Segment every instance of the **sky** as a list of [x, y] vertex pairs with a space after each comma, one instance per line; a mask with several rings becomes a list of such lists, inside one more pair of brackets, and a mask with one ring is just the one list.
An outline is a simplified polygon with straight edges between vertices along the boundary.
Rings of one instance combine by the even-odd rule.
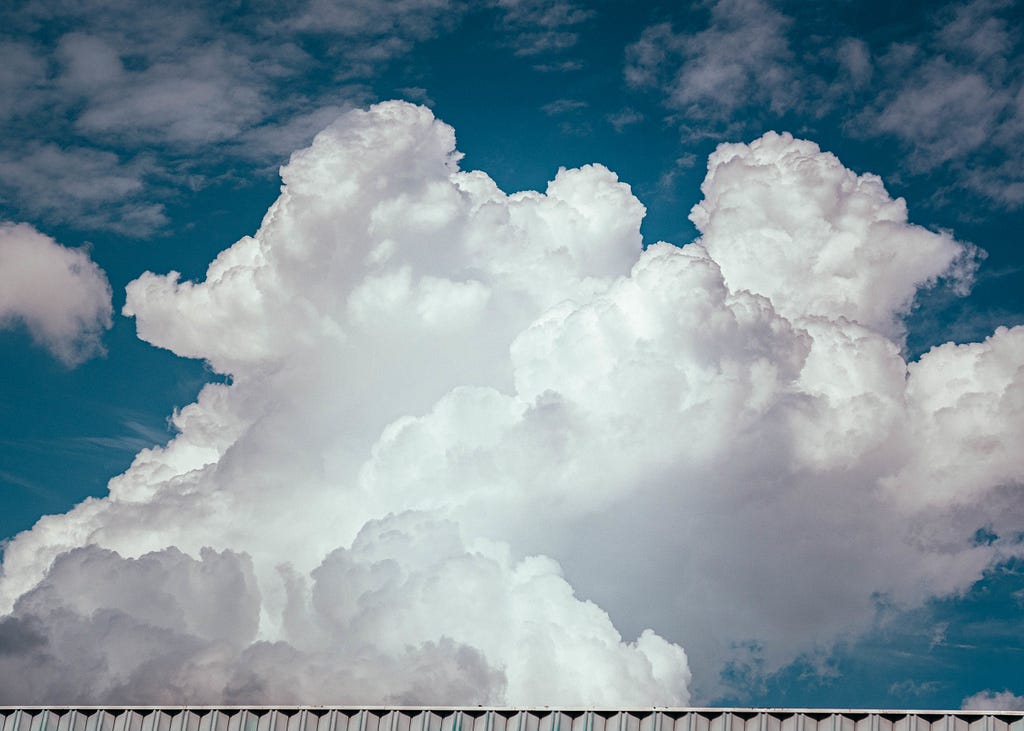
[[403, 0], [313, 0], [157, 3], [99, 0], [11, 0], [0, 12], [0, 703], [259, 703], [771, 706], [1024, 709], [1024, 252], [1024, 9], [1016, 2], [891, 3], [730, 0], [684, 3]]

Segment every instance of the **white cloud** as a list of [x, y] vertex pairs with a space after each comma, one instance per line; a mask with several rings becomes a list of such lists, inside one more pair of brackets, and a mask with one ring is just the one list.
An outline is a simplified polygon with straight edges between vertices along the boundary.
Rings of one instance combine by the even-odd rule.
[[[10, 703], [43, 703], [59, 697], [71, 702], [169, 703], [202, 702], [329, 704], [363, 697], [397, 703], [444, 704], [500, 703], [506, 697], [533, 699], [532, 703], [585, 703], [596, 697], [613, 704], [647, 696], [685, 704], [688, 675], [684, 653], [650, 632], [626, 647], [601, 609], [577, 600], [552, 560], [534, 556], [514, 564], [500, 545], [483, 545], [472, 551], [462, 545], [456, 525], [409, 513], [366, 524], [350, 549], [339, 549], [327, 555], [308, 581], [289, 568], [281, 568], [289, 596], [279, 637], [273, 642], [258, 640], [261, 598], [249, 558], [236, 553], [202, 550], [197, 561], [172, 548], [129, 559], [91, 545], [59, 556], [43, 582], [19, 599], [13, 613], [0, 621], [0, 668], [8, 680], [0, 690], [0, 700]], [[564, 672], [572, 666], [594, 668], [584, 675]]]
[[813, 143], [793, 139], [791, 135], [770, 133], [751, 144], [720, 145], [710, 159], [703, 187], [704, 197], [690, 215], [731, 289], [743, 289], [766, 296], [781, 315], [795, 321], [808, 317], [845, 318], [897, 339], [902, 333], [902, 316], [908, 313], [917, 289], [933, 285], [938, 277], [945, 274], [969, 286], [976, 265], [971, 249], [955, 241], [948, 233], [939, 234], [908, 224], [905, 200], [890, 198], [879, 177], [869, 174], [858, 176]]
[[[364, 570], [357, 553], [335, 553], [317, 570], [327, 552], [355, 541], [352, 551], [367, 550], [365, 522], [403, 506], [376, 511], [386, 497], [360, 505], [358, 474], [381, 430], [415, 403], [425, 408], [458, 384], [502, 380], [510, 339], [533, 315], [567, 296], [586, 296], [616, 271], [626, 271], [639, 246], [639, 203], [603, 167], [563, 172], [545, 195], [525, 194], [508, 199], [483, 174], [456, 174], [453, 132], [417, 107], [391, 105], [349, 115], [293, 160], [284, 173], [289, 191], [268, 214], [263, 232], [223, 253], [200, 286], [148, 275], [131, 285], [126, 311], [137, 315], [142, 336], [180, 351], [204, 352], [219, 370], [233, 373], [234, 386], [207, 386], [198, 402], [175, 417], [182, 434], [166, 449], [143, 450], [131, 470], [112, 484], [112, 499], [80, 506], [110, 528], [111, 546], [131, 557], [172, 544], [196, 551], [212, 537], [192, 521], [218, 521], [252, 557], [264, 596], [261, 639], [296, 642], [300, 654], [327, 645], [383, 654], [371, 677], [314, 674], [316, 662], [296, 672], [297, 686], [349, 694], [389, 676], [388, 691], [426, 700], [445, 690], [441, 679], [386, 675], [408, 647], [435, 643], [434, 656], [475, 658], [449, 697], [456, 702], [508, 698], [534, 702], [661, 698], [667, 703], [686, 702], [688, 673], [683, 652], [649, 632], [630, 645], [621, 641], [604, 612], [576, 599], [549, 558], [513, 559], [501, 545], [448, 555], [422, 549], [424, 565], [417, 568], [408, 551], [390, 560], [385, 547]], [[237, 444], [243, 433], [280, 443], [270, 423], [258, 426], [235, 389], [257, 388], [272, 371], [310, 396], [338, 378], [337, 366], [348, 361], [354, 388], [293, 433], [299, 463], [319, 449], [328, 460], [297, 497], [286, 473], [299, 464], [268, 455], [255, 482], [249, 480], [260, 461]], [[138, 544], [135, 519], [111, 518], [110, 510], [136, 512], [143, 524], [167, 509], [177, 537], [158, 529]], [[409, 572], [411, 585], [398, 584], [387, 601], [373, 576], [393, 564]], [[312, 585], [304, 601], [276, 569], [286, 555]], [[345, 571], [351, 596], [328, 600], [319, 598], [334, 571]], [[368, 607], [363, 615], [340, 616], [342, 599], [394, 607], [396, 618]], [[244, 527], [268, 524], [270, 503], [283, 522], [279, 541]], [[257, 682], [287, 688], [281, 669], [268, 660]], [[367, 427], [345, 435], [325, 426], [338, 418], [366, 421]], [[440, 550], [431, 519], [415, 530], [428, 534], [418, 545]], [[6, 580], [18, 583], [14, 543], [7, 548]], [[455, 527], [438, 523], [445, 546], [459, 540]], [[402, 529], [398, 519], [385, 519], [389, 547]], [[292, 634], [301, 602], [311, 601], [312, 611]], [[565, 267], [538, 278], [537, 264], [554, 261]], [[502, 235], [510, 255], [495, 260], [490, 253]], [[239, 455], [242, 483], [230, 477], [232, 453]], [[226, 480], [220, 507], [208, 481]], [[607, 202], [605, 214], [589, 216], [593, 199]], [[582, 677], [563, 672], [575, 664], [594, 668]], [[385, 646], [384, 626], [396, 628], [394, 642]], [[290, 343], [281, 337], [284, 321], [297, 337]], [[370, 571], [361, 589], [349, 574]], [[363, 236], [335, 238], [343, 230], [362, 230]], [[284, 528], [305, 523], [304, 538]], [[211, 338], [222, 341], [218, 355], [210, 351]], [[537, 673], [540, 655], [552, 674]], [[414, 359], [420, 375], [406, 377]], [[121, 693], [112, 679], [104, 692]], [[179, 673], [157, 665], [152, 673]], [[466, 350], [467, 340], [487, 346]]]
[[342, 103], [326, 105], [308, 112], [298, 112], [290, 116], [283, 122], [270, 122], [259, 125], [245, 132], [237, 141], [240, 148], [263, 151], [268, 159], [283, 160], [293, 151], [307, 145], [317, 133], [332, 122], [345, 111], [353, 106], [352, 101], [368, 96], [365, 91], [353, 88], [342, 90]]
[[0, 223], [0, 328], [23, 324], [37, 343], [45, 347], [64, 364], [73, 366], [93, 356], [104, 352], [101, 342], [102, 333], [112, 325], [111, 289], [105, 274], [91, 259], [86, 250], [65, 248], [27, 224]]
[[[60, 553], [86, 545], [116, 551], [111, 566], [172, 546], [195, 560], [206, 546], [250, 567], [259, 629], [206, 663], [209, 693], [228, 700], [293, 687], [315, 698], [327, 686], [384, 702], [387, 687], [403, 697], [523, 703], [558, 702], [685, 703], [690, 670], [705, 698], [718, 687], [718, 673], [739, 651], [769, 672], [871, 626], [879, 599], [902, 608], [967, 589], [993, 563], [1021, 552], [1010, 528], [1024, 518], [1019, 490], [1024, 466], [1011, 447], [1024, 426], [1022, 328], [997, 330], [985, 343], [943, 347], [908, 365], [901, 354], [900, 321], [919, 286], [969, 281], [971, 247], [908, 223], [904, 202], [890, 198], [878, 177], [856, 175], [811, 143], [772, 133], [748, 145], [723, 145], [712, 157], [695, 218], [702, 238], [682, 248], [660, 243], [641, 251], [642, 204], [600, 164], [560, 171], [544, 192], [503, 193], [485, 173], [459, 171], [453, 131], [422, 108], [389, 102], [342, 116], [283, 169], [284, 189], [257, 232], [220, 253], [201, 283], [149, 272], [129, 285], [125, 313], [135, 317], [140, 337], [183, 356], [203, 358], [232, 381], [205, 387], [196, 402], [173, 416], [178, 435], [167, 446], [143, 450], [102, 500], [88, 500], [64, 516], [48, 516], [7, 545], [0, 593], [11, 636], [59, 647], [93, 608], [49, 611], [57, 592], [34, 594]], [[153, 664], [133, 666], [134, 699], [153, 698], [227, 639], [167, 624], [113, 595], [105, 609], [122, 613], [136, 638], [172, 631], [199, 655], [140, 650]], [[330, 650], [369, 661], [327, 673], [318, 653]], [[411, 670], [429, 661], [445, 667], [434, 682]], [[999, 537], [980, 546], [973, 536], [987, 526]], [[34, 650], [21, 648], [9, 662], [30, 662]], [[106, 697], [129, 696], [110, 679]]]
[[[1018, 486], [1024, 469], [1024, 460], [1013, 436], [1024, 427], [1024, 417], [1018, 405], [1024, 391], [1020, 370], [1024, 358], [1024, 327], [999, 328], [983, 342], [958, 345], [951, 343], [936, 347], [910, 366], [907, 392], [909, 423], [914, 441], [921, 446], [896, 475], [883, 482], [898, 498], [936, 506], [967, 505], [983, 498], [988, 486]], [[1021, 518], [1020, 509], [1012, 504], [990, 518], [997, 533], [1004, 535], [1015, 530], [1013, 521]]]
[[1005, 711], [1017, 711], [1024, 710], [1024, 696], [1018, 696], [1007, 690], [996, 692], [989, 690], [984, 690], [964, 699], [961, 707], [966, 710]]

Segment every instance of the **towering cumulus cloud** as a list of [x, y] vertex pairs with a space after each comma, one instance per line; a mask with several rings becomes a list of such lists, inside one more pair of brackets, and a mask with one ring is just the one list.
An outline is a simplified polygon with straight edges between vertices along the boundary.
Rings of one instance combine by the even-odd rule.
[[26, 326], [34, 340], [45, 347], [57, 358], [70, 367], [104, 351], [99, 337], [111, 326], [111, 290], [106, 276], [84, 250], [65, 248], [27, 224], [0, 223], [0, 328], [20, 323]]
[[[168, 445], [142, 451], [103, 500], [88, 500], [65, 515], [47, 517], [7, 545], [0, 593], [0, 672], [16, 681], [1, 690], [20, 702], [60, 700], [621, 704], [680, 704], [690, 700], [689, 652], [698, 687], [711, 691], [722, 667], [755, 658], [766, 673], [870, 625], [879, 597], [902, 607], [964, 589], [992, 564], [1021, 550], [1008, 527], [1021, 524], [1023, 459], [1012, 443], [1024, 425], [1024, 329], [999, 329], [984, 343], [939, 348], [908, 366], [901, 355], [902, 319], [921, 286], [969, 286], [974, 252], [953, 238], [914, 226], [875, 176], [857, 176], [811, 143], [772, 133], [748, 145], [723, 145], [711, 158], [702, 202], [691, 214], [702, 236], [682, 248], [660, 243], [641, 251], [642, 206], [612, 172], [598, 165], [560, 171], [544, 193], [505, 194], [484, 173], [459, 171], [453, 131], [422, 108], [394, 102], [346, 114], [282, 169], [284, 189], [257, 231], [219, 254], [200, 284], [148, 273], [129, 285], [125, 313], [135, 317], [141, 338], [230, 375], [172, 417], [179, 433]], [[999, 537], [978, 544], [979, 527]]]

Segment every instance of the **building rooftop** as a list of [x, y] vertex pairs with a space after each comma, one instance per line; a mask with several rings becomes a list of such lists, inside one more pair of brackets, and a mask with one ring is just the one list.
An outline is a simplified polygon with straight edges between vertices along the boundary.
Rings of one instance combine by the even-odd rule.
[[409, 707], [389, 706], [337, 707], [317, 706], [95, 706], [52, 706], [44, 707], [0, 707], [0, 731], [1024, 731], [1024, 712], [984, 711], [885, 710], [760, 708], [662, 708]]

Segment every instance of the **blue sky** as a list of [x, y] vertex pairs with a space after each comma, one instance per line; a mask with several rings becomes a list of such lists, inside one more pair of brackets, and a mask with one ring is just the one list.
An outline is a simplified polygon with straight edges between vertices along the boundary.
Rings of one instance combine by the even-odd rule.
[[[42, 644], [124, 642], [124, 654], [82, 650], [104, 680], [82, 681], [65, 662], [42, 663], [32, 681], [42, 703], [82, 698], [151, 702], [166, 687], [196, 699], [167, 650], [122, 638], [96, 617], [121, 617], [140, 633], [181, 632], [185, 646], [236, 642], [240, 655], [210, 671], [221, 698], [282, 700], [280, 688], [319, 688], [313, 659], [285, 683], [270, 652], [337, 641], [338, 655], [457, 669], [422, 685], [396, 675], [395, 698], [550, 703], [515, 670], [530, 655], [476, 641], [477, 614], [397, 639], [367, 623], [306, 619], [332, 639], [312, 641], [283, 609], [282, 563], [313, 588], [309, 605], [323, 612], [334, 565], [362, 559], [358, 547], [403, 509], [453, 522], [468, 556], [490, 555], [473, 541], [500, 542], [515, 587], [526, 555], [549, 555], [579, 600], [593, 600], [624, 639], [601, 662], [650, 661], [652, 677], [620, 690], [631, 703], [943, 708], [1021, 704], [1024, 466], [1015, 452], [1024, 423], [1018, 330], [971, 350], [950, 347], [915, 367], [935, 345], [981, 343], [999, 328], [1024, 324], [1024, 54], [1019, 3], [773, 3], [743, 0], [683, 4], [509, 0], [466, 4], [445, 0], [138, 3], [9, 2], [0, 13], [0, 192], [1, 248], [0, 534], [6, 541], [91, 496], [100, 499], [140, 452], [178, 437], [179, 450], [135, 461], [116, 509], [85, 507], [6, 544], [0, 647], [17, 673]], [[426, 224], [445, 207], [405, 181], [392, 198], [374, 200], [360, 161], [389, 182], [416, 178], [449, 124], [462, 157], [447, 164], [485, 173], [502, 192], [544, 190], [560, 171], [598, 163], [613, 171], [646, 209], [637, 236], [615, 227], [639, 210], [592, 167], [562, 184], [579, 217], [539, 207], [512, 235], [473, 219], [454, 281], [462, 304], [524, 267], [494, 323], [469, 338], [412, 324], [365, 328], [331, 314], [314, 326], [288, 316], [352, 286], [361, 231], [339, 201], [335, 215], [294, 205], [282, 234], [267, 211], [283, 189], [278, 169], [339, 117], [344, 119], [285, 181], [295, 192], [356, 183], [367, 210], [391, 200], [381, 226], [437, 255], [410, 252], [406, 270], [429, 288], [448, 275], [447, 237]], [[563, 303], [615, 302], [614, 276], [627, 277], [642, 248], [663, 240], [681, 247], [701, 235], [734, 309], [747, 291], [770, 300], [775, 329], [719, 332], [684, 316], [630, 361], [610, 330], [545, 341], [538, 333]], [[816, 191], [868, 172], [880, 177], [891, 199], [904, 198], [910, 219], [870, 230], [835, 281], [868, 282], [835, 311], [813, 310], [836, 293], [798, 265], [816, 256]], [[252, 637], [239, 639], [215, 622], [167, 626], [120, 595], [160, 584], [160, 571], [240, 572], [251, 594]], [[202, 300], [144, 272], [202, 282], [211, 261], [264, 222], [264, 258], [297, 247], [272, 275], [293, 289], [275, 301], [260, 275], [250, 288], [277, 308], [254, 316], [244, 288]], [[709, 157], [721, 142], [750, 143], [771, 130], [812, 141], [835, 159], [782, 138], [778, 178], [761, 199], [746, 191], [757, 164], [707, 180]], [[484, 385], [527, 405], [514, 435], [526, 478], [500, 476], [512, 450], [457, 434], [490, 429], [495, 404], [442, 408]], [[679, 421], [658, 412], [684, 376], [713, 394], [746, 378], [750, 387]], [[545, 453], [563, 437], [583, 453], [623, 450], [598, 479]], [[436, 119], [420, 146], [402, 147], [406, 135], [428, 124], [406, 113], [348, 114], [392, 98], [427, 106]], [[860, 349], [808, 370], [822, 317]], [[54, 606], [78, 560], [112, 596]], [[892, 436], [843, 456], [808, 457], [813, 431], [845, 446], [884, 426]], [[729, 405], [758, 403], [759, 363], [768, 363], [782, 385], [753, 422]], [[414, 554], [454, 540], [444, 528], [398, 523]], [[427, 423], [433, 436], [394, 452], [409, 476], [385, 459], [399, 424]], [[647, 628], [687, 653], [690, 677], [659, 669], [676, 651], [632, 642]], [[891, 398], [873, 385], [894, 362], [922, 384]], [[778, 239], [761, 230], [794, 219], [789, 258], [758, 260]], [[837, 409], [810, 432], [791, 426], [801, 413], [800, 397]], [[353, 673], [335, 681], [352, 702], [372, 702], [373, 677]], [[626, 254], [565, 255], [552, 241], [604, 241]], [[895, 548], [871, 544], [878, 506], [891, 506]], [[530, 478], [553, 487], [574, 474], [593, 494], [549, 498]], [[823, 202], [829, 232], [869, 213]], [[587, 661], [568, 640], [551, 673]], [[409, 576], [465, 578], [410, 559]], [[884, 192], [861, 182], [873, 211], [893, 210]], [[544, 614], [578, 628], [580, 602]], [[690, 208], [723, 196], [699, 231]], [[584, 682], [561, 697], [604, 703]], [[222, 517], [207, 525], [191, 517], [192, 500]], [[554, 281], [571, 265], [583, 273], [564, 293]], [[578, 371], [580, 390], [540, 363]], [[446, 473], [427, 459], [448, 438]], [[694, 362], [665, 380], [654, 364]], [[659, 316], [691, 307], [664, 294]], [[706, 286], [688, 273], [665, 292]], [[283, 491], [299, 509], [280, 525]], [[214, 591], [210, 612], [239, 609]], [[702, 353], [723, 353], [709, 381]], [[802, 541], [786, 531], [822, 520]], [[749, 162], [775, 142], [734, 153]], [[845, 383], [868, 384], [839, 405]], [[47, 575], [50, 560], [72, 548], [72, 555]], [[509, 588], [507, 606], [533, 605]], [[131, 561], [156, 550], [148, 569]], [[664, 438], [663, 458], [645, 447]]]

